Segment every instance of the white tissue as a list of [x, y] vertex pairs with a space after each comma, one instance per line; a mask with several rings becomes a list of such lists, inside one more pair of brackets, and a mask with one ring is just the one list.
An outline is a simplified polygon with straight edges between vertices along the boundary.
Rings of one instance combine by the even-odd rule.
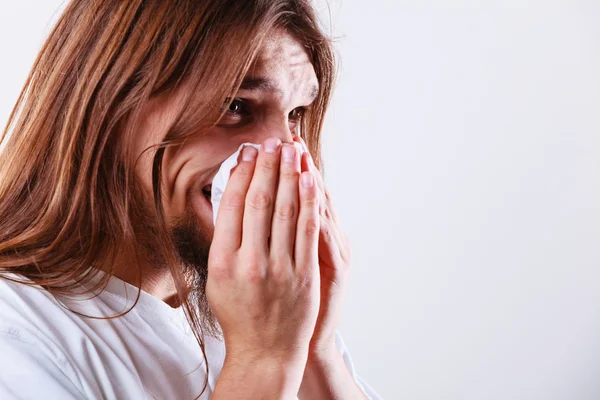
[[[251, 146], [259, 150], [261, 146], [253, 143], [244, 143], [239, 147], [237, 151], [224, 161], [213, 180], [211, 190], [211, 199], [213, 215], [213, 224], [216, 224], [216, 220], [220, 203], [232, 170], [238, 163], [238, 157], [242, 149], [247, 146]], [[294, 145], [301, 154], [309, 150], [305, 146], [297, 142], [293, 142]]]

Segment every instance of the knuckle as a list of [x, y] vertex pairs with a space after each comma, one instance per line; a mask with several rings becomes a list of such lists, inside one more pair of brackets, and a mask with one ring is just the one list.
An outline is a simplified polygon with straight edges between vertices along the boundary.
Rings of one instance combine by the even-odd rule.
[[314, 281], [313, 274], [309, 271], [311, 271], [310, 268], [303, 268], [296, 273], [296, 284], [301, 288], [309, 288], [313, 285]]
[[236, 165], [232, 171], [231, 176], [235, 175], [239, 177], [246, 178], [250, 177], [252, 174], [252, 169], [253, 171], [252, 165], [250, 165], [245, 163], [241, 163], [237, 165]]
[[286, 268], [289, 264], [290, 263], [283, 263], [278, 267], [273, 269], [270, 273], [274, 283], [275, 283], [279, 286], [284, 284], [290, 281], [290, 275], [289, 270], [290, 269]]
[[304, 198], [302, 201], [302, 203], [305, 208], [309, 208], [311, 209], [319, 206], [319, 201], [317, 197], [316, 196], [312, 196], [310, 197]]
[[219, 281], [226, 280], [231, 277], [231, 261], [229, 257], [223, 256], [213, 256], [209, 264], [209, 276]]
[[319, 214], [321, 215], [325, 215], [325, 207], [323, 203], [324, 202], [319, 202]]
[[245, 269], [245, 274], [248, 281], [252, 283], [257, 283], [261, 282], [265, 279], [266, 275], [265, 270], [260, 264], [249, 264]]
[[288, 269], [292, 267], [293, 263], [291, 256], [287, 254], [277, 252], [277, 253], [271, 256], [271, 264], [274, 268], [276, 270]]
[[282, 169], [281, 174], [281, 179], [284, 180], [292, 181], [296, 182], [298, 181], [300, 176], [300, 172], [296, 170], [292, 169]]
[[218, 281], [222, 281], [227, 280], [230, 278], [230, 272], [228, 267], [223, 264], [213, 264], [209, 270], [209, 276], [211, 276]]
[[273, 201], [270, 195], [266, 193], [261, 191], [257, 191], [248, 196], [248, 201], [247, 206], [254, 209], [258, 211], [264, 211], [269, 209], [272, 205]]
[[244, 194], [240, 192], [232, 192], [224, 195], [220, 207], [224, 208], [227, 210], [231, 210], [240, 208], [244, 206], [245, 198]]
[[291, 203], [286, 203], [288, 204], [281, 204], [276, 206], [275, 216], [279, 219], [283, 221], [289, 221], [293, 220], [296, 216], [297, 212], [295, 205]]
[[306, 235], [311, 236], [315, 235], [319, 232], [320, 226], [319, 220], [316, 218], [310, 218], [305, 221], [304, 226], [304, 231]]
[[[321, 232], [328, 241], [331, 241], [336, 240], [337, 242], [337, 233], [334, 226], [331, 221], [327, 220], [325, 217], [321, 217], [321, 223], [320, 228]], [[341, 239], [340, 242], [342, 242]]]
[[260, 168], [267, 171], [271, 172], [278, 169], [279, 161], [280, 160], [276, 157], [266, 157], [261, 160], [261, 161], [259, 165]]
[[245, 262], [243, 267], [245, 277], [248, 281], [252, 283], [256, 283], [260, 282], [264, 280], [266, 276], [266, 268], [264, 268], [264, 262], [258, 257], [248, 257]]
[[320, 228], [321, 232], [322, 236], [323, 234], [323, 238], [327, 243], [333, 242], [334, 239], [332, 231], [326, 224], [322, 224]]

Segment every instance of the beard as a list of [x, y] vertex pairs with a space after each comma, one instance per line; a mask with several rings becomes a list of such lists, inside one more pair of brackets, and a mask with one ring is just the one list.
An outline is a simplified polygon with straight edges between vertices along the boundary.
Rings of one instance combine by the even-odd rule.
[[[190, 313], [193, 320], [199, 324], [199, 328], [205, 333], [217, 337], [221, 334], [220, 329], [208, 302], [206, 294], [206, 286], [208, 279], [208, 262], [209, 252], [212, 240], [212, 224], [209, 228], [198, 218], [191, 208], [187, 208], [183, 216], [166, 221], [168, 232], [159, 228], [158, 217], [151, 203], [146, 199], [142, 185], [134, 180], [133, 187], [132, 206], [130, 210], [136, 239], [136, 248], [144, 261], [154, 270], [164, 272], [166, 268], [172, 272], [174, 281], [183, 282], [185, 292], [183, 301], [190, 307], [184, 307], [186, 314]], [[164, 233], [169, 235], [173, 246], [165, 249]], [[180, 307], [182, 299], [178, 296], [177, 302]], [[169, 264], [175, 264], [173, 268], [169, 268]]]
[[188, 301], [190, 305], [196, 308], [201, 325], [204, 332], [215, 335], [219, 335], [219, 330], [214, 316], [209, 305], [206, 294], [206, 286], [208, 279], [208, 259], [212, 237], [211, 232], [199, 219], [191, 210], [187, 210], [184, 216], [178, 220], [170, 230], [171, 235], [175, 249], [183, 267], [183, 274], [188, 287]]

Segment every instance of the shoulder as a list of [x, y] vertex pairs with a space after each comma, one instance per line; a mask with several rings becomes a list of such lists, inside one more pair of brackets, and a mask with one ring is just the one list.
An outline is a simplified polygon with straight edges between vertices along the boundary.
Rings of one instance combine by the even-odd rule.
[[0, 276], [0, 328], [13, 325], [36, 326], [39, 322], [40, 315], [58, 313], [61, 307], [52, 294], [39, 286], [29, 284], [27, 278], [22, 278], [17, 275], [12, 274], [8, 276]]
[[0, 339], [6, 342], [18, 342], [25, 347], [30, 346], [35, 346], [39, 349], [50, 349], [54, 356], [58, 356], [56, 344], [53, 336], [52, 321], [56, 321], [58, 315], [62, 313], [61, 306], [49, 292], [40, 287], [14, 281], [10, 279], [27, 281], [16, 275], [10, 275], [8, 279], [0, 276]]
[[[60, 307], [53, 299], [51, 295], [41, 288], [23, 284], [0, 278], [0, 355], [0, 397], [13, 393], [34, 397], [43, 395], [45, 390], [51, 390], [44, 393], [59, 393], [67, 399], [74, 398], [82, 398], [75, 371], [55, 339], [49, 326], [38, 325], [37, 316], [50, 309]], [[35, 379], [36, 385], [30, 385]]]
[[5, 325], [19, 321], [26, 321], [34, 315], [44, 311], [49, 308], [53, 308], [58, 306], [52, 295], [41, 287], [30, 284], [27, 279], [14, 274], [6, 276], [0, 276], [0, 326]]
[[36, 336], [25, 330], [14, 327], [0, 326], [0, 333], [0, 379], [0, 398], [13, 398], [16, 394], [21, 398], [41, 398], [84, 399], [86, 396], [75, 371], [67, 359], [55, 349], [49, 347]]
[[72, 341], [81, 343], [84, 338], [78, 322], [79, 318], [58, 301], [51, 293], [39, 286], [29, 284], [11, 280], [15, 279], [26, 283], [26, 280], [16, 275], [12, 275], [7, 279], [0, 276], [0, 338], [6, 342], [19, 343], [24, 350], [32, 346], [38, 351], [63, 364], [67, 358], [65, 355], [66, 343]]

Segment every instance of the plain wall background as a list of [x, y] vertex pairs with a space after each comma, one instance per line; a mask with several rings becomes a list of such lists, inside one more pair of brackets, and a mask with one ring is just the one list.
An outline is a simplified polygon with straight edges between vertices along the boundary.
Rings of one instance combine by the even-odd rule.
[[[341, 74], [325, 133], [326, 176], [344, 226], [353, 243], [354, 265], [346, 301], [342, 331], [360, 374], [386, 399], [454, 400], [600, 400], [600, 1], [384, 1], [330, 0], [331, 16], [342, 60]], [[60, 3], [56, 0], [22, 0], [0, 5], [0, 122], [4, 123]]]

